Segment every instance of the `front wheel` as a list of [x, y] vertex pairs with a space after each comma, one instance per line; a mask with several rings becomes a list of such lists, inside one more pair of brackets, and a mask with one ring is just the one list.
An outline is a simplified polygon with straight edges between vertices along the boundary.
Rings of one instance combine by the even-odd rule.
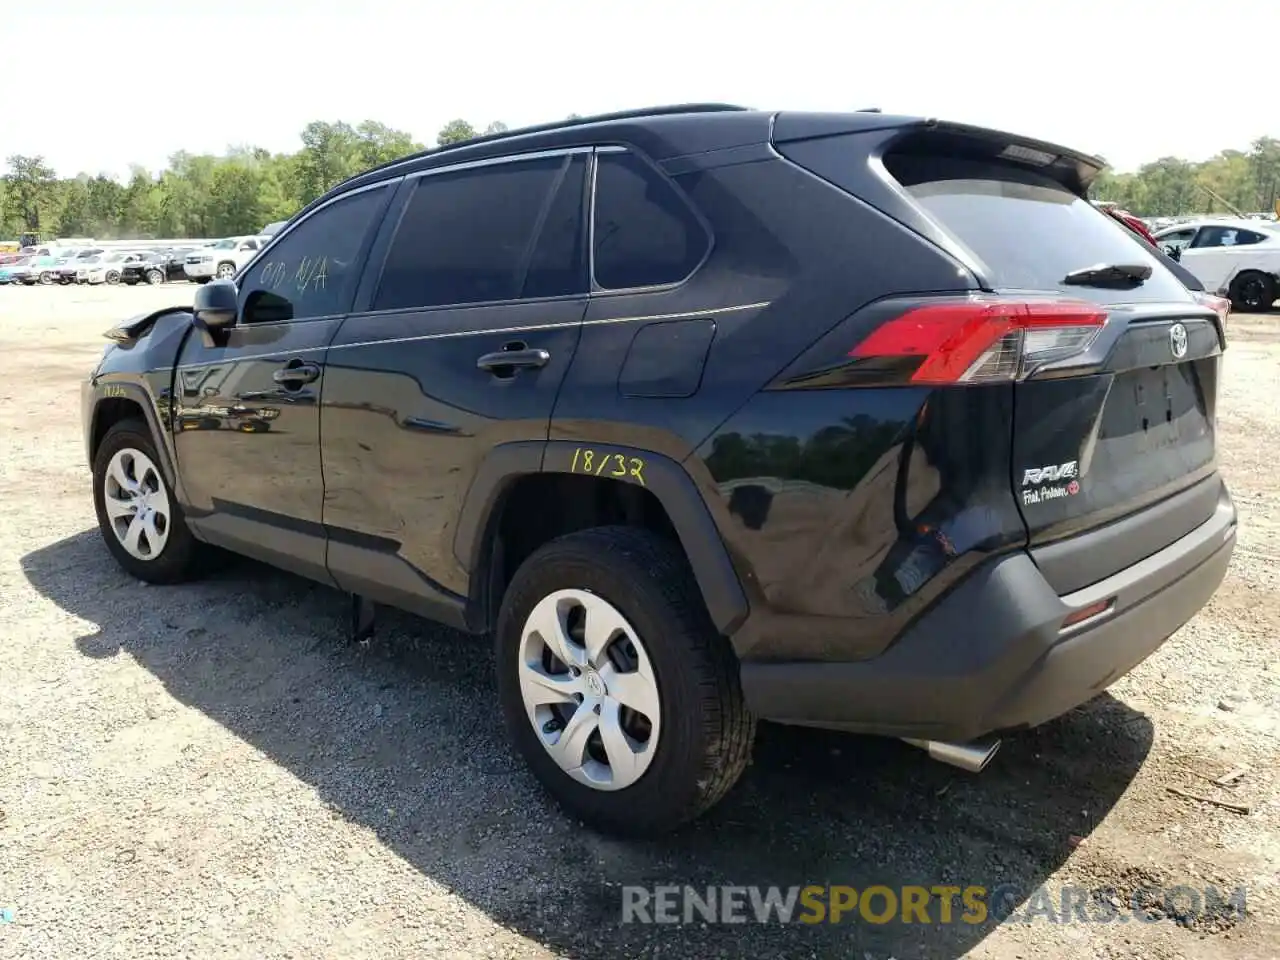
[[216, 271], [216, 277], [219, 279], [229, 279], [234, 276], [236, 269], [235, 264], [228, 262], [223, 262], [218, 265]]
[[112, 270], [106, 273], [104, 278], [106, 283], [112, 285], [119, 284], [121, 277], [120, 271]]
[[42, 285], [52, 285], [55, 281], [56, 277], [53, 273], [46, 271], [39, 274], [39, 283]]
[[541, 547], [520, 566], [505, 594], [495, 634], [498, 692], [509, 735], [539, 781], [568, 812], [601, 831], [628, 836], [658, 835], [691, 821], [718, 802], [738, 780], [749, 759], [755, 724], [743, 701], [735, 655], [710, 621], [685, 558], [675, 546], [647, 530], [607, 526], [565, 536]]
[[151, 285], [161, 284], [164, 280], [164, 274], [159, 270], [153, 269], [147, 271], [145, 275], [146, 282]]
[[125, 420], [111, 426], [96, 452], [93, 467], [93, 494], [98, 523], [109, 550], [120, 565], [134, 577], [149, 583], [175, 583], [191, 578], [206, 550], [188, 529], [180, 507], [159, 466], [159, 457], [149, 431], [141, 420]]
[[1260, 313], [1269, 311], [1277, 298], [1276, 284], [1273, 278], [1264, 272], [1248, 271], [1237, 276], [1230, 285], [1229, 294], [1233, 309], [1242, 312], [1253, 312]]

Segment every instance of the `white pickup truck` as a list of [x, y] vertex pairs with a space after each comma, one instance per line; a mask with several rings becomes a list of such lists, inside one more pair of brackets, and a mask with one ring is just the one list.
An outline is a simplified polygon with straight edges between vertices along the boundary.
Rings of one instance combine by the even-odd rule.
[[214, 278], [224, 279], [232, 277], [251, 259], [258, 253], [270, 238], [263, 236], [243, 236], [222, 239], [193, 251], [184, 259], [183, 268], [186, 277], [193, 282], [205, 283]]
[[1249, 219], [1205, 219], [1179, 224], [1156, 232], [1154, 236], [1161, 249], [1176, 259], [1202, 283], [1206, 290], [1229, 297], [1235, 310], [1245, 312], [1267, 312], [1280, 294], [1280, 225], [1270, 221]]

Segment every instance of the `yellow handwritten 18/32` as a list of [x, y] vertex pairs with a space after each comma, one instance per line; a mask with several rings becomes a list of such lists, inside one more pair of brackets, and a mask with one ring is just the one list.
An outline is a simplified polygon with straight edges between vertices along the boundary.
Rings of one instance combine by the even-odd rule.
[[580, 447], [575, 449], [570, 469], [571, 473], [590, 474], [596, 476], [633, 479], [645, 487], [643, 472], [645, 464], [643, 459], [638, 457], [629, 457], [620, 453], [610, 453]]

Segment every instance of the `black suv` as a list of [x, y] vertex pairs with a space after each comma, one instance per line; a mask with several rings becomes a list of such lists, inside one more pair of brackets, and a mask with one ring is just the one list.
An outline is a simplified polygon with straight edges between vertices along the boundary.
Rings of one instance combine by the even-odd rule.
[[148, 252], [142, 261], [127, 264], [121, 269], [120, 281], [127, 285], [136, 285], [144, 282], [151, 285], [167, 282], [186, 279], [183, 264], [185, 257], [194, 248], [175, 248], [162, 251]]
[[376, 603], [395, 605], [476, 635], [494, 634], [500, 699], [512, 740], [541, 782], [572, 813], [603, 830], [651, 834], [691, 819], [725, 795], [748, 763], [756, 719], [901, 737], [969, 770], [984, 767], [1003, 732], [1046, 722], [1092, 697], [1149, 655], [1207, 602], [1224, 576], [1236, 537], [1236, 514], [1215, 463], [1215, 409], [1226, 305], [1184, 286], [1161, 253], [1141, 243], [1084, 199], [1102, 161], [1060, 147], [984, 129], [876, 113], [806, 114], [699, 105], [611, 115], [486, 137], [383, 165], [344, 183], [302, 210], [236, 278], [197, 290], [195, 304], [123, 322], [84, 390], [84, 425], [97, 513], [109, 550], [134, 577], [161, 584], [193, 576], [212, 545], [252, 556], [351, 593], [361, 635]]

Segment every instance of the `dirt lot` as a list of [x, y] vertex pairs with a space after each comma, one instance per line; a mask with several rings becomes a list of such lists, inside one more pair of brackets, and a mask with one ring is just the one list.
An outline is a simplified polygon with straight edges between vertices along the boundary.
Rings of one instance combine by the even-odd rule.
[[[155, 289], [0, 288], [0, 498], [0, 621], [9, 640], [0, 650], [0, 909], [0, 957], [162, 957], [581, 957], [850, 956], [858, 958], [1276, 957], [1280, 940], [1280, 655], [1280, 478], [1280, 317], [1234, 317], [1219, 411], [1222, 465], [1242, 513], [1242, 538], [1226, 583], [1207, 609], [1110, 694], [1039, 730], [1011, 739], [986, 774], [970, 778], [895, 742], [765, 728], [745, 781], [711, 817], [669, 841], [632, 846], [602, 839], [563, 819], [505, 747], [490, 678], [489, 647], [409, 617], [389, 616], [372, 646], [348, 646], [345, 598], [324, 588], [246, 562], [193, 587], [145, 588], [119, 572], [102, 546], [93, 521], [79, 422], [78, 383], [104, 345], [98, 334], [114, 320], [193, 293], [179, 284]], [[620, 884], [1012, 884], [1026, 897], [1039, 887], [1116, 887], [1122, 900], [1142, 885], [1247, 888], [1248, 918], [1228, 914], [1097, 924], [1034, 923], [650, 927], [620, 924]], [[1252, 806], [1247, 816], [1170, 794], [1168, 786]], [[1229, 787], [1209, 781], [1243, 764], [1250, 769]]]

